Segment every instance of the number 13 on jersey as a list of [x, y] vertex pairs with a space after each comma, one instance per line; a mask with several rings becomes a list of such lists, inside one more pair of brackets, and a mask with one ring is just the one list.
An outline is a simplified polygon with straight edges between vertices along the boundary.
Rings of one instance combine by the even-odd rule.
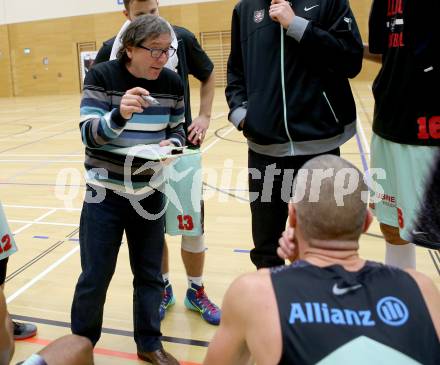
[[182, 230], [191, 231], [194, 229], [194, 225], [193, 221], [192, 216], [188, 215], [178, 215], [177, 217], [179, 225], [179, 229]]

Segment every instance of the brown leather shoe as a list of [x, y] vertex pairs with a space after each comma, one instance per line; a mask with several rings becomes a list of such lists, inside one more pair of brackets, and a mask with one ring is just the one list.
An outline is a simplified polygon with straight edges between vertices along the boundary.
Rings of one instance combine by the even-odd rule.
[[179, 363], [171, 354], [167, 352], [162, 348], [152, 352], [142, 352], [138, 351], [137, 354], [139, 358], [145, 361], [149, 362], [154, 365], [179, 365]]

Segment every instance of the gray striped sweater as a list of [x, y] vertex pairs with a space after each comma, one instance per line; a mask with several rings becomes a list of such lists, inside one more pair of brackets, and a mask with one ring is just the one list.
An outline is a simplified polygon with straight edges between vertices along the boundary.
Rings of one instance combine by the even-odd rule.
[[[134, 77], [121, 62], [114, 60], [97, 65], [88, 72], [85, 79], [80, 111], [81, 117], [80, 125], [82, 140], [86, 147], [85, 167], [87, 172], [86, 177], [88, 183], [102, 186], [114, 190], [134, 193], [146, 187], [154, 171], [150, 168], [135, 174], [138, 169], [144, 165], [145, 160], [135, 158], [127, 165], [126, 156], [111, 152], [116, 148], [140, 145], [156, 144], [165, 139], [170, 139], [176, 146], [181, 146], [185, 143], [183, 87], [179, 76], [174, 72], [164, 69], [157, 80], [148, 80]], [[151, 95], [159, 101], [160, 105], [146, 107], [142, 113], [135, 113], [130, 120], [124, 120], [119, 111], [119, 107], [122, 97], [126, 91], [135, 87], [141, 87], [149, 91]], [[124, 184], [128, 179], [131, 183], [132, 191]]]

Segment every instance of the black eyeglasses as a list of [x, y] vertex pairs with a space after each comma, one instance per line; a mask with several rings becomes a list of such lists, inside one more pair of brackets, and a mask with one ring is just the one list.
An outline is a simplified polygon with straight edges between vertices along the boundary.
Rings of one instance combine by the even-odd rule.
[[150, 52], [152, 58], [160, 58], [164, 53], [167, 57], [167, 58], [171, 57], [176, 53], [176, 49], [170, 46], [170, 47], [166, 49], [156, 48], [151, 48], [140, 45], [139, 45], [136, 47], [144, 49]]

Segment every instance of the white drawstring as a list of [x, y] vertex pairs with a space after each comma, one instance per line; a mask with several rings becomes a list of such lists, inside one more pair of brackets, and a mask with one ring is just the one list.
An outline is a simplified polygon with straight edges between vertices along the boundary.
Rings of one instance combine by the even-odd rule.
[[282, 85], [283, 107], [283, 114], [285, 129], [288, 137], [290, 141], [291, 151], [290, 151], [292, 156], [295, 155], [294, 146], [293, 141], [288, 128], [287, 117], [286, 91], [285, 86], [285, 79], [284, 58], [284, 30], [282, 25], [280, 23], [281, 39], [281, 77]]

